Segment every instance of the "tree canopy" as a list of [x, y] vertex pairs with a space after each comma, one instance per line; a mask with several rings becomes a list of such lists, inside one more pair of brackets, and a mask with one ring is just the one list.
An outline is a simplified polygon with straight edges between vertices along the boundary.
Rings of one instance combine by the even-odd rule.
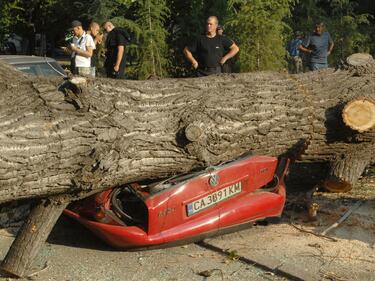
[[[375, 4], [369, 0], [269, 0], [265, 1], [261, 0], [140, 0], [81, 0], [77, 1], [67, 0], [3, 0], [0, 5], [0, 46], [7, 36], [13, 32], [32, 41], [36, 33], [45, 34], [48, 44], [57, 47], [61, 42], [71, 21], [75, 19], [81, 20], [86, 27], [92, 19], [100, 23], [106, 20], [111, 20], [117, 25], [128, 29], [132, 35], [132, 41], [127, 48], [128, 60], [132, 66], [127, 70], [133, 78], [143, 79], [152, 76], [164, 77], [168, 76], [179, 77], [189, 75], [190, 68], [182, 54], [183, 47], [203, 31], [206, 18], [211, 15], [217, 15], [225, 30], [225, 34], [236, 42], [241, 50], [235, 61], [235, 71], [242, 72], [262, 70], [279, 70], [286, 67], [286, 54], [285, 47], [295, 31], [300, 31], [307, 35], [312, 31], [313, 23], [317, 21], [324, 21], [336, 45], [329, 62], [333, 66], [352, 53], [363, 52], [375, 53]], [[33, 47], [31, 43], [30, 54]]]

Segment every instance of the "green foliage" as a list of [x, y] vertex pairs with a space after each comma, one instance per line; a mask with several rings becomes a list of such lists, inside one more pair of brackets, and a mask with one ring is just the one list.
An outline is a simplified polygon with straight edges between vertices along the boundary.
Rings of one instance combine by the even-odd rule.
[[209, 16], [214, 15], [218, 17], [220, 23], [223, 24], [226, 22], [228, 16], [229, 8], [229, 1], [225, 0], [206, 0], [205, 3], [205, 16], [204, 21]]
[[293, 16], [290, 20], [290, 23], [295, 30], [312, 31], [312, 27], [315, 21], [321, 20], [325, 13], [325, 9], [319, 6], [318, 5], [319, 0], [299, 0], [293, 11]]
[[336, 65], [342, 60], [351, 54], [357, 52], [371, 52], [372, 48], [371, 29], [369, 26], [374, 16], [366, 13], [359, 13], [355, 10], [359, 6], [359, 1], [347, 0], [332, 0], [328, 1], [306, 0], [300, 0], [293, 13], [294, 22], [292, 24], [293, 29], [303, 31], [306, 35], [312, 32], [314, 22], [319, 21], [323, 21], [331, 35], [335, 44], [335, 47], [332, 55], [329, 59], [331, 65]]
[[330, 17], [327, 18], [327, 23], [333, 36], [335, 39], [336, 47], [336, 51], [334, 54], [334, 61], [344, 59], [351, 54], [357, 52], [368, 52], [370, 51], [368, 43], [369, 39], [369, 34], [360, 30], [361, 26], [365, 26], [370, 24], [369, 18], [370, 14], [356, 14], [354, 10], [358, 3], [347, 0], [332, 0], [330, 4], [331, 10]]
[[119, 7], [119, 1], [107, 0], [94, 0], [88, 8], [87, 13], [91, 18], [93, 20], [99, 23], [103, 23], [104, 21], [109, 19], [113, 17], [116, 13], [116, 11]]
[[181, 77], [190, 75], [189, 70], [187, 67], [186, 60], [182, 52], [183, 48], [196, 37], [203, 32], [204, 12], [204, 0], [198, 0], [184, 1], [178, 0], [168, 1], [168, 7], [170, 11], [174, 11], [170, 15], [169, 21], [167, 22], [168, 26], [168, 34], [167, 41], [170, 48], [171, 63], [169, 69], [168, 68], [170, 74], [175, 77]]
[[294, 2], [293, 0], [271, 0], [267, 1], [257, 0], [230, 0], [229, 3], [232, 10], [232, 14], [227, 23], [230, 28], [228, 33], [232, 34], [240, 48], [239, 56], [237, 61], [241, 72], [260, 70], [276, 70], [282, 68], [285, 64], [285, 42], [283, 34], [288, 27], [283, 20], [291, 15], [291, 7]]
[[17, 12], [22, 10], [22, 8], [20, 5], [21, 1], [19, 0], [15, 0], [11, 1], [1, 1], [0, 4], [0, 48], [5, 37], [9, 32], [9, 30], [11, 26], [16, 24], [17, 23], [21, 20], [19, 16], [18, 17]]
[[238, 71], [279, 70], [285, 66], [285, 47], [293, 32], [298, 30], [308, 34], [312, 31], [314, 21], [324, 21], [335, 43], [334, 53], [330, 57], [330, 64], [333, 66], [353, 52], [369, 52], [375, 55], [375, 7], [372, 0], [192, 0], [188, 1], [184, 0], [2, 0], [0, 4], [0, 46], [4, 41], [5, 35], [14, 32], [32, 41], [35, 33], [45, 33], [48, 41], [60, 47], [71, 20], [80, 19], [86, 27], [92, 19], [100, 23], [110, 19], [116, 26], [126, 28], [132, 35], [132, 42], [126, 46], [127, 61], [131, 65], [126, 72], [133, 71], [133, 77], [142, 79], [151, 76], [185, 76], [190, 74], [190, 65], [187, 64], [182, 52], [183, 48], [204, 31], [205, 22], [208, 16], [216, 15], [224, 26], [226, 35], [239, 45], [240, 51], [236, 58]]
[[138, 24], [140, 32], [139, 37], [139, 59], [137, 69], [139, 78], [144, 79], [151, 76], [156, 77], [165, 77], [167, 74], [166, 70], [168, 66], [168, 61], [167, 57], [168, 51], [168, 47], [166, 41], [166, 37], [167, 33], [164, 27], [165, 20], [169, 14], [169, 10], [166, 5], [166, 0], [142, 0], [138, 2], [138, 7], [136, 11], [136, 17], [137, 15], [136, 23]]

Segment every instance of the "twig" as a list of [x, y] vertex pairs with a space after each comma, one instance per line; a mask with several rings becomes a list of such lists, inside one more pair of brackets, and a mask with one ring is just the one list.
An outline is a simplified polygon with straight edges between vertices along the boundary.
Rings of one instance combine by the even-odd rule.
[[344, 214], [341, 218], [329, 227], [322, 232], [321, 235], [325, 235], [328, 232], [337, 227], [350, 216], [355, 209], [359, 208], [359, 207], [362, 203], [362, 201], [357, 201], [355, 205], [354, 205], [346, 212]]
[[310, 231], [297, 226], [291, 222], [290, 223], [291, 227], [292, 226], [298, 230], [302, 232], [303, 232], [314, 235], [315, 236], [329, 240], [333, 242], [337, 242], [338, 240], [334, 238], [321, 234]]

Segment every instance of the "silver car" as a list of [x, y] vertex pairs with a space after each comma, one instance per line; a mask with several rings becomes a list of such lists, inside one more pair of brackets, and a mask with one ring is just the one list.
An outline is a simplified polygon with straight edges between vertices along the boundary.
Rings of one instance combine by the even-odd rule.
[[53, 58], [45, 57], [34, 56], [16, 55], [0, 55], [0, 60], [13, 66], [19, 70], [26, 73], [33, 75], [40, 76], [59, 76], [66, 77], [66, 74], [64, 70]]

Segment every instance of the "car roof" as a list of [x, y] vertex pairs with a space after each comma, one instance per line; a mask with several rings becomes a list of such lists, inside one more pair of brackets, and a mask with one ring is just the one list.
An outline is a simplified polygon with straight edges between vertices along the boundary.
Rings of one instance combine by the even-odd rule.
[[54, 58], [36, 56], [16, 55], [0, 55], [0, 60], [1, 60], [9, 64], [16, 64], [14, 65], [21, 64], [34, 63], [51, 62], [55, 62]]

